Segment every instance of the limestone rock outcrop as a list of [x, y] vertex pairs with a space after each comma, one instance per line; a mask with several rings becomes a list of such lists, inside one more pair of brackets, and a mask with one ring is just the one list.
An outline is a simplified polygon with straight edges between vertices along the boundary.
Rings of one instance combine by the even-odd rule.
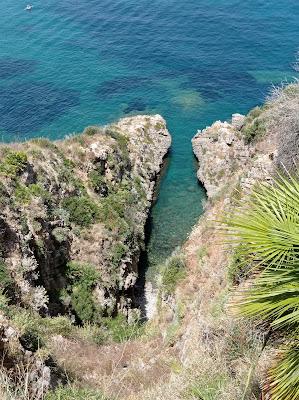
[[270, 179], [271, 172], [277, 168], [290, 171], [297, 168], [299, 156], [299, 122], [298, 118], [299, 112], [299, 94], [298, 84], [294, 83], [284, 88], [278, 88], [263, 106], [254, 108], [246, 117], [240, 114], [233, 114], [230, 123], [217, 121], [211, 126], [197, 133], [192, 140], [193, 151], [198, 160], [198, 178], [206, 188], [208, 197], [213, 197], [223, 191], [228, 190], [239, 182], [242, 188], [247, 188], [259, 179]]
[[80, 320], [92, 320], [99, 315], [112, 316], [119, 310], [126, 314], [133, 307], [133, 290], [138, 274], [138, 263], [140, 250], [144, 240], [144, 227], [153, 195], [155, 181], [171, 142], [165, 121], [158, 115], [126, 118], [104, 128], [96, 127], [86, 128], [83, 134], [70, 137], [61, 141], [51, 142], [46, 139], [36, 139], [23, 143], [0, 146], [1, 201], [0, 232], [1, 265], [12, 281], [13, 301], [48, 315], [69, 313]]
[[211, 126], [197, 133], [192, 140], [193, 151], [199, 162], [197, 175], [199, 180], [202, 182], [207, 192], [208, 197], [213, 197], [222, 190], [222, 188], [229, 184], [230, 180], [234, 178], [236, 173], [240, 168], [245, 169], [249, 161], [253, 154], [252, 148], [246, 145], [240, 134], [239, 127], [243, 125], [238, 123], [237, 125], [226, 122], [217, 121]]

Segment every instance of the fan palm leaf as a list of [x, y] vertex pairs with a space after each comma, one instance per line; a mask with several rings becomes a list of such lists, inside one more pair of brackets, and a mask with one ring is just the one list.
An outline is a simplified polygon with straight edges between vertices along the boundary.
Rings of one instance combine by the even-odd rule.
[[269, 374], [268, 393], [269, 391], [271, 400], [294, 400], [299, 399], [299, 365], [298, 361], [299, 353], [299, 341], [298, 339], [292, 343], [285, 349], [283, 349], [280, 355], [277, 360], [276, 365], [270, 369]]
[[274, 329], [289, 328], [297, 331], [299, 324], [299, 269], [296, 265], [289, 268], [278, 268], [269, 267], [256, 276], [250, 288], [240, 293], [241, 297], [237, 296], [238, 307], [243, 315], [248, 316], [257, 317], [265, 321], [269, 321]]
[[226, 222], [228, 228], [225, 233], [229, 236], [229, 243], [242, 243], [241, 248], [244, 256], [250, 257], [259, 265], [269, 266], [273, 265], [277, 267], [296, 262], [299, 264], [299, 183], [294, 188], [290, 184], [290, 178], [285, 178], [281, 177], [271, 185], [261, 184], [254, 188], [252, 193], [239, 208], [233, 217]]
[[254, 188], [250, 197], [246, 199], [230, 220], [226, 222], [229, 241], [236, 244], [241, 252], [243, 262], [256, 268], [251, 285], [239, 293], [236, 299], [238, 309], [243, 316], [254, 317], [270, 323], [273, 329], [278, 329], [285, 334], [286, 341], [291, 340], [290, 344], [282, 351], [274, 366], [269, 372], [269, 380], [266, 390], [272, 400], [292, 400], [299, 399], [299, 347], [298, 343], [299, 329], [299, 178], [290, 176], [285, 177], [280, 176], [271, 184], [260, 184]]

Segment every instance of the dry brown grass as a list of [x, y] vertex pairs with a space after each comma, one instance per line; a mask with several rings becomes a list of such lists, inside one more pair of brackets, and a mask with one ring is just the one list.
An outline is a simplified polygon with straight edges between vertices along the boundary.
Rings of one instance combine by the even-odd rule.
[[9, 370], [3, 367], [0, 367], [0, 396], [1, 400], [43, 400], [48, 390], [48, 375], [46, 376], [38, 373], [36, 363], [28, 361], [27, 363], [18, 363], [14, 368]]
[[298, 163], [299, 153], [298, 142], [297, 137], [299, 129], [299, 83], [297, 79], [293, 84], [286, 86], [273, 87], [271, 94], [269, 97], [267, 102], [268, 108], [266, 112], [267, 127], [271, 140], [276, 142], [277, 161], [279, 165], [285, 167], [290, 170]]
[[89, 386], [100, 388], [106, 395], [110, 395], [114, 398], [125, 398], [133, 393], [138, 393], [151, 386], [153, 382], [157, 383], [161, 381], [166, 380], [170, 372], [170, 368], [171, 360], [175, 359], [175, 351], [171, 348], [165, 348], [160, 337], [150, 340], [130, 340], [124, 343], [99, 346], [84, 343], [80, 341], [68, 340], [61, 337], [57, 337], [53, 339], [51, 351], [57, 361], [67, 372], [72, 378], [77, 379]]

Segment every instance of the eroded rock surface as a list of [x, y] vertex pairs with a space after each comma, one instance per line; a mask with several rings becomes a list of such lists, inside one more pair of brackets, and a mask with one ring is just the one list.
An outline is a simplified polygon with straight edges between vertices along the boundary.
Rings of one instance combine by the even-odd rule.
[[199, 180], [203, 183], [206, 189], [208, 197], [213, 197], [233, 178], [241, 166], [245, 169], [253, 153], [252, 147], [247, 146], [242, 138], [238, 127], [241, 125], [236, 126], [227, 122], [223, 122], [217, 121], [211, 126], [201, 131], [198, 131], [192, 141], [193, 150], [197, 158], [199, 163], [197, 175]]
[[105, 128], [87, 127], [82, 135], [74, 136], [62, 141], [52, 142], [45, 139], [38, 139], [23, 143], [0, 147], [1, 201], [0, 231], [1, 261], [13, 282], [14, 301], [45, 314], [55, 315], [68, 312], [79, 320], [96, 320], [99, 315], [113, 315], [119, 310], [126, 314], [133, 307], [133, 290], [138, 274], [139, 253], [144, 240], [144, 228], [152, 198], [156, 178], [171, 142], [165, 122], [160, 115], [129, 117]]

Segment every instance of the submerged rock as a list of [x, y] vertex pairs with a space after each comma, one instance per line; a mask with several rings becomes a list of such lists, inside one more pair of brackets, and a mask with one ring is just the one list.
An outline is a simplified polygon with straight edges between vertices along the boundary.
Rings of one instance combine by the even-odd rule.
[[126, 114], [128, 114], [134, 111], [143, 111], [145, 110], [147, 105], [146, 104], [142, 99], [134, 99], [128, 103], [127, 107], [124, 108], [123, 112]]

